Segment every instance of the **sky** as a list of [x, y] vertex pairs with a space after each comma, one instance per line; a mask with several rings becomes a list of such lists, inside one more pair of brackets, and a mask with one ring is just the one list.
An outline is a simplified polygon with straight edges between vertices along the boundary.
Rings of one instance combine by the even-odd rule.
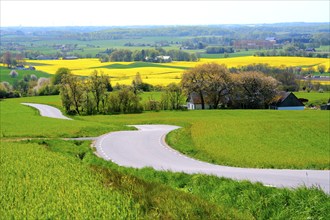
[[220, 24], [256, 24], [290, 22], [330, 22], [330, 1], [326, 0], [307, 0], [301, 1], [297, 0], [291, 1], [280, 0], [276, 1], [266, 0], [251, 1], [247, 0], [240, 0], [228, 1], [224, 0], [202, 1], [197, 0], [193, 1], [188, 0], [180, 1], [169, 0], [165, 1], [156, 0], [152, 1], [141, 1], [137, 0], [131, 1], [93, 1], [89, 0], [81, 1], [77, 0], [73, 1], [65, 1], [61, 0], [53, 1], [34, 1], [0, 0], [0, 27], [15, 26], [123, 26], [146, 25], [197, 25]]

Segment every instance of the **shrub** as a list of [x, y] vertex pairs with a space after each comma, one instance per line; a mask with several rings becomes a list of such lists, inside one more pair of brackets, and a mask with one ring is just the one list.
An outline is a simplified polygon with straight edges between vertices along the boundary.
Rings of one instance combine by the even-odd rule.
[[14, 78], [18, 77], [18, 73], [14, 70], [13, 70], [8, 74], [13, 78]]

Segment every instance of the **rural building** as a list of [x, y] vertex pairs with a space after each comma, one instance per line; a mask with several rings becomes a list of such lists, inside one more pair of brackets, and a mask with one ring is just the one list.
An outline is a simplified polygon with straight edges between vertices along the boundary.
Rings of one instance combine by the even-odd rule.
[[76, 56], [67, 56], [62, 59], [67, 60], [74, 60], [79, 58]]
[[308, 48], [304, 50], [307, 52], [316, 52], [315, 48]]
[[172, 58], [169, 56], [156, 56], [155, 58], [149, 57], [145, 57], [145, 61], [150, 62], [163, 63], [167, 63], [172, 62]]
[[330, 110], [330, 99], [329, 99], [327, 104], [322, 105], [320, 106], [321, 110]]
[[275, 102], [274, 102], [270, 105], [270, 109], [281, 110], [304, 110], [304, 105], [301, 100], [300, 100], [291, 92], [281, 92], [278, 97], [277, 97]]
[[[202, 109], [202, 104], [200, 96], [196, 93], [191, 93], [188, 98], [187, 101], [187, 109], [190, 110], [195, 110]], [[210, 109], [211, 107], [210, 102], [209, 104], [208, 99], [206, 95], [204, 95], [204, 101], [205, 109]]]

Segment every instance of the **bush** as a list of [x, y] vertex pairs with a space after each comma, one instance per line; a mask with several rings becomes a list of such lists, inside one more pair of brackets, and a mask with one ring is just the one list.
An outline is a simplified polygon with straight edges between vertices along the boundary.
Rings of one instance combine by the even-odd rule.
[[18, 77], [18, 73], [14, 70], [13, 70], [8, 74], [13, 78], [17, 78]]

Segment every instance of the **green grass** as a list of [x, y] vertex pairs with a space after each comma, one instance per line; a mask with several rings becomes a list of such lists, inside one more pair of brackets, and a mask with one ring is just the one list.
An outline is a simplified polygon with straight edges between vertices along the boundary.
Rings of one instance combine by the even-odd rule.
[[153, 100], [160, 101], [161, 99], [161, 95], [164, 93], [162, 92], [143, 92], [138, 95], [141, 97], [141, 102], [143, 103], [149, 100]]
[[312, 105], [317, 106], [328, 103], [328, 101], [330, 98], [330, 92], [326, 92], [322, 93], [318, 92], [294, 92], [295, 95], [299, 98], [309, 99], [308, 100], [308, 102], [304, 104], [307, 106]]
[[[61, 104], [59, 96], [47, 96], [43, 97], [33, 97], [21, 99], [17, 99], [5, 100], [0, 102], [1, 116], [1, 123], [5, 126], [1, 126], [1, 137], [8, 137], [12, 138], [23, 137], [36, 137], [40, 138], [71, 137], [96, 136], [112, 131], [126, 129], [130, 129], [124, 126], [108, 124], [109, 125], [90, 122], [86, 122], [81, 120], [67, 121], [69, 120], [60, 120], [44, 117], [40, 117], [38, 110], [31, 107], [20, 104], [22, 102], [43, 103], [58, 106]], [[16, 123], [21, 122], [19, 125]]]
[[39, 144], [24, 142], [1, 142], [1, 185], [0, 210], [2, 219], [68, 219], [72, 218], [79, 219], [102, 219], [119, 218], [123, 219], [128, 218], [132, 219], [139, 215], [139, 211], [138, 204], [132, 204], [130, 197], [119, 193], [113, 190], [102, 187], [102, 177], [99, 173], [94, 172], [86, 165], [82, 163], [77, 159], [63, 155], [47, 150], [47, 148]]
[[[240, 182], [218, 177], [165, 172], [158, 172], [150, 168], [139, 169], [125, 168], [96, 157], [89, 146], [90, 142], [58, 140], [59, 137], [82, 136], [93, 136], [111, 131], [127, 129], [126, 124], [147, 123], [157, 123], [176, 124], [184, 127], [181, 131], [183, 141], [196, 147], [196, 143], [212, 136], [231, 131], [234, 123], [236, 132], [244, 126], [252, 131], [259, 131], [254, 125], [264, 126], [270, 117], [279, 124], [286, 123], [286, 127], [282, 127], [283, 135], [288, 135], [285, 131], [297, 126], [289, 123], [302, 120], [301, 124], [313, 123], [319, 125], [310, 127], [311, 136], [303, 137], [304, 141], [310, 138], [324, 140], [324, 133], [319, 133], [324, 122], [329, 123], [321, 111], [305, 111], [298, 114], [278, 111], [202, 111], [180, 112], [152, 112], [140, 114], [123, 115], [74, 117], [74, 121], [57, 120], [38, 116], [37, 110], [18, 104], [22, 102], [31, 102], [48, 103], [55, 106], [60, 105], [59, 96], [38, 97], [4, 100], [0, 102], [1, 112], [1, 132], [7, 134], [1, 137], [1, 148], [0, 211], [3, 219], [39, 218], [54, 219], [54, 218], [67, 219], [73, 218], [80, 219], [328, 219], [330, 211], [330, 197], [318, 189], [307, 189], [303, 187], [295, 190], [271, 188], [245, 181]], [[19, 139], [27, 137], [52, 137], [52, 139], [43, 139], [19, 141]], [[224, 124], [222, 132], [213, 132], [214, 124]], [[322, 158], [317, 154], [318, 148], [313, 153], [315, 160]], [[172, 133], [169, 138], [176, 138], [178, 134]], [[241, 136], [246, 137], [246, 132], [240, 132]], [[180, 145], [179, 141], [173, 140], [175, 144]], [[253, 141], [251, 136], [246, 142]], [[192, 133], [194, 137], [185, 136]], [[208, 142], [208, 146], [212, 146], [212, 142]], [[210, 134], [205, 137], [205, 132]], [[254, 158], [261, 154], [257, 153]], [[253, 124], [254, 119], [257, 123]]]
[[[329, 136], [329, 129], [330, 119], [328, 111], [282, 111], [260, 110], [221, 110], [191, 111], [183, 112], [177, 111], [149, 112], [138, 114], [105, 116], [101, 115], [91, 116], [76, 116], [74, 121], [69, 121], [40, 117], [36, 109], [17, 104], [21, 102], [36, 102], [47, 103], [47, 96], [20, 99], [0, 101], [2, 121], [6, 126], [1, 126], [1, 136], [6, 137], [59, 137], [95, 136], [112, 131], [128, 129], [125, 125], [134, 124], [167, 124], [183, 126], [183, 128], [170, 133], [167, 138], [169, 144], [183, 153], [202, 160], [223, 165], [246, 167], [274, 168], [321, 169], [330, 169], [329, 152], [330, 141]], [[56, 106], [60, 104], [58, 97], [54, 96], [49, 98], [49, 103]], [[22, 126], [17, 126], [16, 120], [22, 121]], [[146, 92], [144, 99], [149, 98]]]
[[[233, 53], [228, 53], [229, 57], [238, 57], [251, 56], [253, 55], [258, 51], [260, 50], [252, 50], [244, 51], [246, 50], [241, 50], [241, 51]], [[225, 54], [213, 54], [201, 53], [200, 56], [202, 58], [214, 59], [225, 58], [224, 55]]]
[[0, 82], [1, 82], [5, 81], [11, 83], [9, 84], [13, 84], [13, 82], [17, 80], [17, 81], [22, 80], [25, 75], [31, 75], [33, 74], [37, 76], [38, 78], [43, 77], [49, 78], [51, 75], [47, 73], [41, 71], [35, 70], [36, 71], [30, 70], [15, 70], [18, 74], [19, 75], [15, 78], [12, 78], [9, 74], [12, 70], [5, 67], [0, 66]]

